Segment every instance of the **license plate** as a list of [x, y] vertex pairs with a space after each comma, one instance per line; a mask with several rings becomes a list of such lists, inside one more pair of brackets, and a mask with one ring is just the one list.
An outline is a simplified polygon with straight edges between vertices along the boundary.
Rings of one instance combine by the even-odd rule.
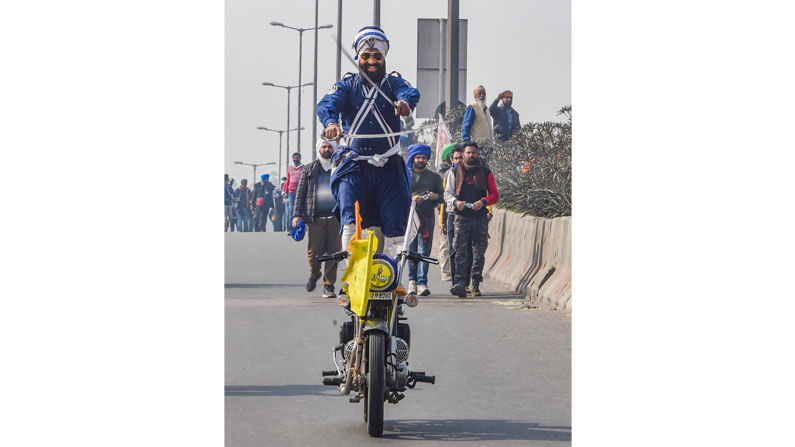
[[392, 292], [370, 292], [369, 299], [372, 300], [391, 300], [392, 298]]

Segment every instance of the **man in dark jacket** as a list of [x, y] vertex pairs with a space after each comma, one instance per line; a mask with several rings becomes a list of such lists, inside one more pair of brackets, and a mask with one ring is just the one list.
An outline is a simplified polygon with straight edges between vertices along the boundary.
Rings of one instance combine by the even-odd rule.
[[273, 208], [273, 198], [272, 194], [275, 187], [269, 180], [269, 174], [262, 174], [261, 178], [261, 182], [255, 185], [253, 197], [255, 207], [255, 212], [254, 231], [259, 232], [265, 232], [268, 218], [268, 213], [271, 208]]
[[243, 232], [251, 232], [251, 222], [252, 196], [251, 191], [247, 186], [247, 179], [242, 179], [240, 186], [235, 192], [235, 198], [238, 204], [237, 213], [237, 221], [238, 231]]
[[[433, 240], [435, 209], [438, 203], [443, 201], [443, 192], [442, 179], [439, 174], [427, 168], [427, 162], [431, 155], [431, 150], [429, 146], [422, 144], [415, 144], [408, 147], [409, 160], [406, 167], [411, 179], [411, 198], [416, 204], [415, 222], [419, 222], [417, 234], [411, 241], [409, 245], [409, 251], [418, 252], [425, 256], [429, 256]], [[428, 262], [417, 263], [409, 261], [409, 284], [408, 293], [426, 296], [430, 294], [427, 283]]]
[[235, 227], [233, 206], [234, 202], [234, 191], [232, 186], [230, 182], [228, 174], [225, 174], [224, 181], [224, 190], [225, 212], [225, 232], [228, 231], [234, 232]]
[[[341, 251], [340, 228], [339, 219], [331, 212], [336, 203], [332, 194], [330, 185], [331, 171], [331, 158], [337, 144], [333, 141], [327, 141], [320, 139], [317, 145], [317, 159], [304, 167], [295, 194], [295, 206], [293, 212], [292, 227], [296, 228], [300, 219], [306, 224], [307, 232], [307, 255], [310, 271], [309, 278], [306, 285], [307, 293], [315, 289], [317, 281], [321, 276], [321, 263], [315, 258], [322, 255], [335, 253]], [[324, 288], [323, 298], [335, 298], [334, 287], [337, 274], [337, 261], [326, 261], [322, 275]]]
[[471, 245], [472, 252], [471, 267], [472, 296], [480, 296], [479, 284], [483, 279], [482, 274], [485, 252], [488, 242], [488, 211], [486, 206], [495, 204], [499, 197], [493, 173], [482, 164], [478, 156], [478, 146], [474, 141], [464, 142], [463, 160], [455, 170], [449, 170], [444, 197], [447, 206], [454, 210], [454, 227], [455, 271], [451, 293], [462, 298], [466, 296], [465, 283], [468, 250]]
[[274, 205], [273, 220], [274, 231], [279, 232], [286, 231], [285, 225], [283, 224], [285, 212], [285, 206], [284, 201], [288, 195], [279, 187], [275, 187], [272, 194]]
[[520, 128], [519, 115], [512, 107], [512, 103], [513, 93], [509, 90], [500, 93], [497, 98], [493, 101], [489, 107], [489, 111], [493, 119], [494, 129], [494, 136], [502, 141], [508, 140], [515, 131]]
[[[455, 209], [447, 206], [446, 202], [443, 202], [440, 209], [440, 222], [442, 234], [446, 235], [445, 239], [447, 244], [444, 250], [440, 249], [440, 266], [444, 265], [443, 261], [445, 252], [447, 253], [448, 275], [441, 278], [443, 280], [452, 282], [455, 275], [455, 248], [454, 243], [455, 230], [454, 223], [455, 215], [454, 213]], [[445, 189], [448, 181], [448, 177], [453, 176], [451, 181], [455, 181], [454, 173], [458, 165], [461, 163], [463, 150], [464, 146], [458, 143], [453, 143], [443, 148], [442, 157], [449, 156], [449, 166], [442, 172], [441, 168], [439, 173], [443, 175], [443, 185]], [[470, 245], [466, 258], [468, 262], [464, 269], [465, 275], [464, 283], [467, 287], [470, 282], [472, 253]]]

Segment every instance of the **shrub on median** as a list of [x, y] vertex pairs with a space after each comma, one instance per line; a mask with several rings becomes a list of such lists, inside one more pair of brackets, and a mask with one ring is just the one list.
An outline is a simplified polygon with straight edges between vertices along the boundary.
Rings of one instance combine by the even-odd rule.
[[[508, 141], [496, 141], [491, 148], [484, 148], [482, 152], [493, 172], [500, 192], [500, 199], [496, 206], [526, 215], [543, 217], [571, 216], [571, 105], [566, 105], [557, 112], [566, 119], [562, 122], [525, 123]], [[455, 141], [460, 141], [461, 136], [460, 124], [463, 118], [464, 108], [459, 107], [448, 112], [444, 118]], [[431, 145], [435, 142], [438, 124], [437, 120], [429, 120], [422, 124], [419, 132], [421, 141]]]

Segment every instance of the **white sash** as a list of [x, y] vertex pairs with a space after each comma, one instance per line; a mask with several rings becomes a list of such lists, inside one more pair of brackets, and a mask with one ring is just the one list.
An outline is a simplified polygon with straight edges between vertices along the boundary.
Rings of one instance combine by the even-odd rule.
[[401, 147], [399, 143], [398, 143], [386, 152], [382, 154], [377, 154], [369, 156], [364, 156], [360, 155], [352, 159], [356, 161], [361, 161], [365, 160], [369, 163], [377, 167], [383, 167], [387, 162], [390, 157], [396, 154], [399, 154]]

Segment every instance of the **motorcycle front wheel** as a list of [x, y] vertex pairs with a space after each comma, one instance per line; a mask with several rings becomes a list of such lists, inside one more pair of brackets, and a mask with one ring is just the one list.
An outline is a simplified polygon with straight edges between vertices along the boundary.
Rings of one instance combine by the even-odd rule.
[[367, 428], [369, 436], [380, 437], [383, 432], [384, 395], [385, 385], [385, 334], [378, 331], [371, 331], [368, 337], [368, 365], [369, 371], [368, 375], [366, 403], [367, 419]]

